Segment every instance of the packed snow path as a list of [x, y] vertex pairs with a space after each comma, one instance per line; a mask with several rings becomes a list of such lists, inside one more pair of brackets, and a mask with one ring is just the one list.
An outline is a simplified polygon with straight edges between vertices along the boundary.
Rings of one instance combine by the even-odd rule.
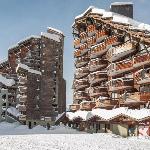
[[[79, 132], [73, 129], [71, 129], [67, 127], [61, 126], [57, 127], [53, 127], [53, 129], [48, 131], [44, 128], [40, 126], [35, 127], [31, 130], [28, 129], [27, 126], [20, 125], [16, 123], [11, 124], [7, 123], [0, 123], [0, 150], [149, 150], [150, 148], [150, 138], [139, 138], [135, 137], [129, 138], [122, 138], [122, 137], [111, 134], [100, 133], [98, 134], [84, 134], [84, 132]], [[59, 133], [66, 133], [64, 134], [57, 134]]]

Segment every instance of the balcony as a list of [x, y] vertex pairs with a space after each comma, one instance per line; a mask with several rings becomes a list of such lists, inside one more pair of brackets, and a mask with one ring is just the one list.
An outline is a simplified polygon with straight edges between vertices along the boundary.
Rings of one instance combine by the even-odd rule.
[[86, 65], [86, 63], [87, 65], [90, 59], [88, 56], [81, 56], [83, 57], [78, 57], [75, 62], [76, 69], [77, 68], [78, 68]]
[[90, 98], [88, 94], [84, 91], [78, 91], [74, 93], [74, 100], [89, 100]]
[[79, 90], [84, 89], [88, 87], [89, 87], [89, 83], [87, 79], [78, 79], [80, 80], [75, 80], [73, 86], [73, 87], [76, 91]]
[[71, 104], [73, 105], [69, 105], [69, 109], [72, 111], [76, 111], [80, 109], [80, 105], [78, 104]]
[[27, 87], [23, 86], [18, 86], [19, 92], [22, 93], [26, 93], [27, 91]]
[[144, 65], [150, 64], [150, 54], [146, 52], [143, 52], [143, 53], [136, 55], [133, 59], [133, 67], [135, 68], [142, 67]]
[[93, 37], [89, 37], [87, 40], [88, 48], [92, 48], [90, 47], [96, 44], [96, 40], [95, 36], [91, 36]]
[[95, 25], [89, 25], [88, 24], [87, 29], [88, 36], [93, 36], [95, 34], [96, 30], [96, 29]]
[[107, 58], [109, 62], [113, 62], [114, 61], [119, 60], [119, 59], [129, 55], [129, 54], [133, 53], [136, 49], [133, 43], [129, 42], [127, 43], [125, 43], [121, 45], [114, 47], [110, 48], [107, 53]]
[[19, 84], [24, 85], [27, 83], [27, 78], [25, 77], [21, 77], [20, 75], [19, 80]]
[[75, 76], [76, 79], [79, 79], [84, 77], [88, 75], [89, 73], [89, 68], [87, 67], [83, 67], [76, 69]]
[[80, 32], [80, 37], [81, 43], [82, 43], [86, 42], [87, 38], [87, 36], [86, 32], [82, 32], [81, 34]]
[[150, 84], [150, 68], [146, 68], [148, 69], [142, 69], [136, 72], [135, 73], [135, 80], [137, 84], [142, 85]]
[[91, 73], [90, 73], [89, 77], [89, 81], [91, 85], [92, 86], [96, 84], [98, 84], [102, 82], [102, 81], [106, 81], [107, 79], [107, 72], [105, 71], [99, 71]]
[[87, 43], [83, 43], [85, 44], [80, 44], [81, 55], [83, 55], [88, 52], [89, 48], [88, 50], [88, 46]]
[[111, 46], [114, 46], [120, 43], [118, 40], [117, 36], [113, 36], [115, 35], [111, 36], [110, 36], [105, 39], [105, 43], [108, 50]]
[[77, 49], [80, 47], [80, 38], [76, 38], [74, 41], [74, 48]]
[[95, 108], [107, 109], [111, 109], [115, 107], [117, 107], [118, 103], [118, 101], [116, 100], [105, 99], [103, 100], [98, 100], [97, 99]]
[[91, 59], [88, 66], [89, 66], [89, 69], [91, 72], [100, 70], [101, 69], [107, 67], [108, 63], [109, 62], [105, 59], [95, 58], [97, 59]]
[[96, 42], [99, 43], [103, 40], [108, 36], [107, 32], [104, 30], [99, 30], [101, 31], [97, 31], [96, 34]]
[[98, 44], [92, 47], [91, 48], [91, 54], [90, 58], [95, 58], [100, 56], [106, 52], [107, 52], [108, 49], [105, 43], [105, 42]]
[[26, 115], [20, 115], [19, 118], [20, 121], [25, 121], [26, 119]]
[[20, 105], [19, 104], [18, 109], [20, 112], [26, 111], [26, 106], [24, 105]]
[[80, 103], [80, 108], [81, 110], [85, 110], [89, 111], [93, 109], [95, 106], [96, 105], [95, 102], [91, 101], [84, 101]]
[[133, 68], [133, 63], [131, 59], [128, 59], [114, 63], [110, 64], [108, 67], [108, 74], [109, 76], [113, 76], [127, 72], [132, 70]]
[[108, 91], [107, 86], [97, 86], [95, 87], [90, 87], [89, 92], [90, 97], [97, 97], [98, 98], [100, 96], [108, 96], [108, 92], [107, 89]]
[[19, 97], [19, 102], [21, 103], [25, 103], [27, 100], [27, 96], [25, 95]]
[[150, 92], [141, 92], [140, 95], [140, 100], [142, 101], [146, 101], [146, 102], [150, 101]]
[[124, 103], [126, 104], [127, 102], [128, 104], [131, 103], [129, 104], [133, 103], [138, 104], [136, 103], [141, 103], [142, 105], [142, 102], [146, 102], [150, 101], [150, 92], [134, 92], [136, 93], [132, 93], [129, 95]]
[[127, 90], [132, 90], [134, 87], [134, 79], [132, 78], [116, 78], [118, 79], [113, 79], [108, 82], [108, 90], [111, 92], [119, 91], [118, 92], [120, 91]]

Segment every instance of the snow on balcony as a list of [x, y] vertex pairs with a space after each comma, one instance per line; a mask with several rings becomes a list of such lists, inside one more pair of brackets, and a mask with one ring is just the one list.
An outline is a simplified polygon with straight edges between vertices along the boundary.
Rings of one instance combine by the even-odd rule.
[[41, 72], [36, 70], [32, 69], [26, 65], [24, 64], [19, 63], [16, 69], [16, 73], [19, 69], [20, 68], [21, 68], [28, 71], [29, 72], [34, 74], [38, 74], [41, 75]]
[[0, 82], [6, 86], [10, 87], [14, 85], [15, 84], [15, 80], [13, 79], [8, 79], [0, 74]]

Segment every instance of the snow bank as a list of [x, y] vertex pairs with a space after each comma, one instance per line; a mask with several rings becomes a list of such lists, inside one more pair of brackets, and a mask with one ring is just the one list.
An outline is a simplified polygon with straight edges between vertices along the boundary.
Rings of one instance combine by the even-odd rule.
[[15, 80], [13, 79], [8, 79], [0, 74], [0, 82], [5, 85], [9, 87], [10, 87], [15, 84]]
[[16, 69], [16, 73], [18, 69], [21, 68], [28, 71], [29, 72], [34, 74], [38, 74], [41, 75], [41, 72], [36, 70], [32, 69], [26, 65], [24, 64], [19, 63]]

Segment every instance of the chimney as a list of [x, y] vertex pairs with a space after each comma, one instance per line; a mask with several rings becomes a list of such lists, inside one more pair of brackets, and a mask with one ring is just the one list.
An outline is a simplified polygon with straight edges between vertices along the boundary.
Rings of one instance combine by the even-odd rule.
[[113, 3], [112, 3], [110, 7], [110, 11], [116, 13], [129, 17], [133, 19], [133, 3], [129, 2], [115, 2]]

